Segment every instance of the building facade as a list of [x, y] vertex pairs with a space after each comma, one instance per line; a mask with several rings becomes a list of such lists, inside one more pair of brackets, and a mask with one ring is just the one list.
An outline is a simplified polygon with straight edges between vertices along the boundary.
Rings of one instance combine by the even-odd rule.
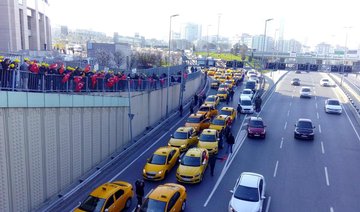
[[50, 20], [47, 13], [49, 7], [48, 0], [10, 0], [4, 1], [2, 0], [0, 4], [0, 51], [12, 52], [22, 50], [47, 50], [51, 49], [51, 29]]
[[187, 23], [182, 29], [181, 35], [181, 39], [184, 39], [189, 41], [192, 42], [201, 38], [201, 25], [196, 24], [192, 23]]
[[[264, 35], [257, 35], [252, 37], [252, 43], [251, 47], [252, 49], [256, 49], [256, 51], [261, 52], [264, 50], [265, 52], [269, 52], [273, 51], [274, 43], [274, 39], [271, 37], [266, 36], [266, 39], [264, 44], [264, 40]], [[264, 49], [264, 46], [265, 44], [265, 47]]]

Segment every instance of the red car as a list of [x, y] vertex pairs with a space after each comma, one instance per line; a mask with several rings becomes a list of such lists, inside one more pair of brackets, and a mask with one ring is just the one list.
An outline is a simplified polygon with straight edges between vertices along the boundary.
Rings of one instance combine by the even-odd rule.
[[247, 135], [249, 138], [258, 137], [265, 139], [266, 135], [266, 131], [265, 129], [266, 125], [264, 125], [264, 123], [261, 117], [250, 117], [250, 118], [247, 125]]

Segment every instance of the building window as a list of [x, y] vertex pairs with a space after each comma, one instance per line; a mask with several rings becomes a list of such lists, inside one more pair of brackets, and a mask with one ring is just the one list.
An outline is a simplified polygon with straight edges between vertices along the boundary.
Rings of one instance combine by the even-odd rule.
[[32, 17], [31, 16], [27, 16], [28, 30], [31, 30], [31, 25]]
[[18, 3], [22, 5], [23, 4], [23, 0], [18, 0]]

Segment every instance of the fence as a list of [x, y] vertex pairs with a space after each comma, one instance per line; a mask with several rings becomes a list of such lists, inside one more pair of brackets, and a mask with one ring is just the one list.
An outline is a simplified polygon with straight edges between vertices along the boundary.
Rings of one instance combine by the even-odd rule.
[[[76, 76], [53, 74], [36, 74], [28, 71], [12, 70], [0, 70], [0, 90], [33, 92], [67, 92], [74, 93], [109, 92], [125, 92], [130, 88], [131, 91], [148, 91], [160, 89], [167, 86], [168, 81], [168, 77], [156, 78], [158, 77], [152, 78], [150, 74], [156, 72], [149, 72], [150, 77], [142, 78], [133, 78], [121, 79], [116, 75], [112, 75], [108, 76], [104, 75], [99, 75], [95, 77], [94, 75], [84, 76]], [[170, 86], [181, 82], [181, 75], [174, 74], [169, 76], [170, 82]], [[185, 80], [191, 80], [197, 77], [201, 72], [188, 73], [184, 74]], [[172, 73], [177, 73], [173, 71]]]

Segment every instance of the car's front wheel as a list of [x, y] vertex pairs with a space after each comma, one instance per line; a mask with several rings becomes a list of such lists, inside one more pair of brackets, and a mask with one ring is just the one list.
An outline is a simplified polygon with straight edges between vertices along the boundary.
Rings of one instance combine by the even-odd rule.
[[126, 209], [130, 208], [132, 203], [131, 197], [130, 199], [129, 197], [126, 201], [125, 206]]

